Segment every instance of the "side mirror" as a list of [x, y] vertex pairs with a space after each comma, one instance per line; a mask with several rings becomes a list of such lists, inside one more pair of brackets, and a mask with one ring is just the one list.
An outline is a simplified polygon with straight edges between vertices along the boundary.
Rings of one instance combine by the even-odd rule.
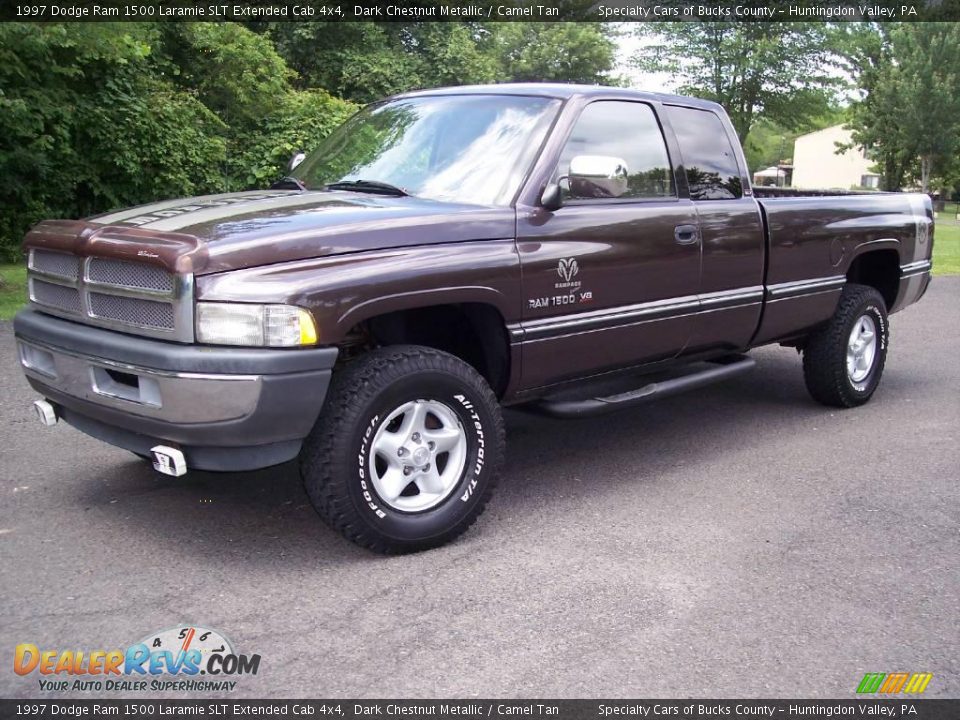
[[306, 157], [306, 152], [299, 150], [293, 154], [288, 163], [287, 168], [288, 173], [298, 166]]
[[548, 184], [544, 189], [540, 202], [541, 206], [550, 211], [557, 211], [562, 205], [562, 193], [559, 182]]
[[628, 188], [627, 180], [629, 172], [626, 161], [618, 157], [594, 155], [578, 155], [570, 161], [569, 179], [572, 196], [590, 198], [616, 198], [624, 194]]

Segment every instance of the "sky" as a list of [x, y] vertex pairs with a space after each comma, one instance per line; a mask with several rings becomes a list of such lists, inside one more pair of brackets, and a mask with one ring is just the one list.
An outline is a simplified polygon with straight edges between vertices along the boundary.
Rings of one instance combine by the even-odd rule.
[[644, 41], [636, 37], [632, 30], [632, 24], [624, 23], [618, 25], [620, 32], [616, 40], [618, 51], [614, 73], [627, 79], [630, 87], [635, 89], [656, 92], [675, 93], [677, 89], [673, 80], [667, 73], [652, 73], [642, 72], [629, 65], [629, 58], [643, 47]]

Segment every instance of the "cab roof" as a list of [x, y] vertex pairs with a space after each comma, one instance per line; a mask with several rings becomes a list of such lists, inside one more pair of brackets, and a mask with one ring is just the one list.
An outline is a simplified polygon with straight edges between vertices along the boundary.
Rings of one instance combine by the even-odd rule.
[[556, 83], [505, 83], [495, 84], [456, 86], [425, 89], [398, 94], [394, 98], [404, 98], [425, 96], [487, 94], [537, 96], [562, 99], [566, 100], [577, 96], [595, 98], [633, 100], [644, 100], [711, 110], [722, 109], [720, 105], [714, 102], [692, 97], [644, 91], [636, 89], [591, 85]]

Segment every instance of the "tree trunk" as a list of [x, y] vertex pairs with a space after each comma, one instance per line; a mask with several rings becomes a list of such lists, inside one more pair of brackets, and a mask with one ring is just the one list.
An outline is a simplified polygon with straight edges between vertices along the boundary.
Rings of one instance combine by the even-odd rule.
[[898, 164], [894, 158], [888, 156], [884, 160], [884, 169], [882, 177], [882, 190], [887, 191], [898, 191], [901, 189], [902, 177], [900, 173]]
[[927, 195], [929, 192], [929, 185], [933, 162], [932, 156], [928, 155], [921, 156], [921, 191]]

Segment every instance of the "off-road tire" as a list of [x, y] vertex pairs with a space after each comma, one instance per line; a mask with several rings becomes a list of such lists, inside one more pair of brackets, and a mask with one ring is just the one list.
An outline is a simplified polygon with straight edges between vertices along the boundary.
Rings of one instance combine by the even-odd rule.
[[[865, 404], [877, 389], [884, 368], [889, 341], [889, 324], [885, 301], [877, 290], [868, 286], [848, 283], [844, 288], [836, 310], [829, 322], [811, 335], [806, 343], [803, 354], [804, 379], [808, 390], [813, 399], [827, 406], [849, 408]], [[868, 374], [859, 383], [852, 380], [847, 367], [848, 342], [855, 326], [865, 315], [873, 321], [876, 331], [877, 344], [873, 361]]]
[[[319, 419], [304, 444], [300, 459], [301, 475], [313, 507], [328, 524], [356, 544], [383, 554], [414, 552], [439, 547], [464, 533], [482, 513], [497, 482], [505, 445], [505, 433], [499, 403], [484, 378], [470, 366], [450, 354], [430, 348], [408, 345], [376, 349], [336, 370]], [[373, 482], [370, 447], [381, 423], [398, 407], [415, 400], [437, 401], [456, 413], [466, 437], [466, 462], [453, 490], [439, 505], [419, 512], [400, 512], [378, 496]]]

